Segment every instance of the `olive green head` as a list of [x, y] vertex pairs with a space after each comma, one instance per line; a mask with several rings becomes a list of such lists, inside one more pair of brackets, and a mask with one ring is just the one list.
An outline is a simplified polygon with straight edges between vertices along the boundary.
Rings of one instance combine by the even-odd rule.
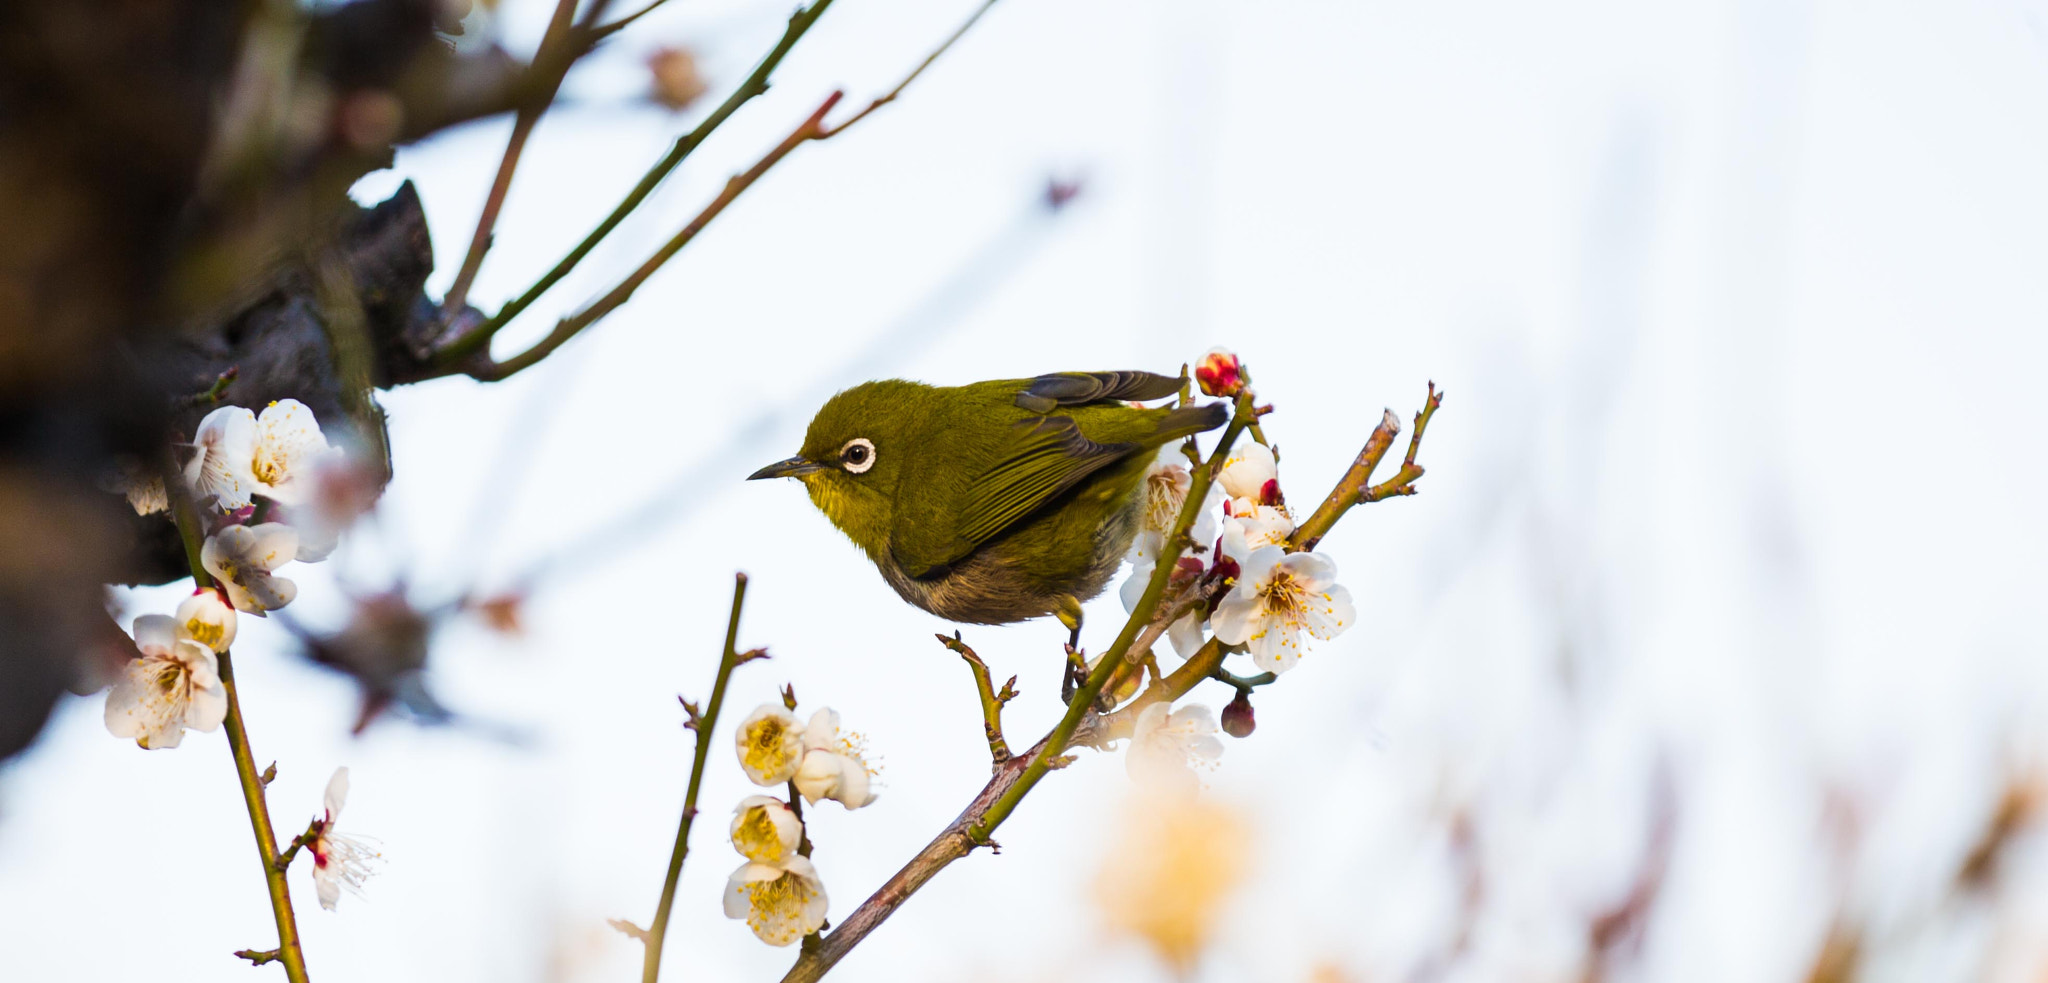
[[873, 555], [885, 545], [894, 514], [897, 490], [914, 455], [913, 439], [932, 410], [928, 404], [940, 398], [933, 387], [901, 379], [865, 383], [838, 393], [819, 410], [810, 425], [799, 454], [756, 471], [748, 478], [795, 477], [802, 481], [815, 505], [858, 545]]

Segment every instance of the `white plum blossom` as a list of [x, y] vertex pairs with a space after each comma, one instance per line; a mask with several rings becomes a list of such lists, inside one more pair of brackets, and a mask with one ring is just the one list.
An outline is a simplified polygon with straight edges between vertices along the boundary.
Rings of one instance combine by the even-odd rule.
[[1265, 502], [1277, 489], [1277, 460], [1269, 447], [1255, 441], [1248, 441], [1233, 447], [1218, 477], [1218, 483], [1230, 498], [1248, 500], [1253, 503]]
[[759, 706], [742, 721], [736, 732], [735, 739], [740, 764], [750, 781], [761, 786], [772, 786], [787, 782], [796, 775], [805, 755], [804, 732], [796, 717], [781, 705], [772, 703]]
[[878, 796], [871, 788], [872, 774], [866, 761], [864, 742], [858, 734], [840, 734], [838, 713], [829, 707], [820, 709], [811, 716], [803, 735], [804, 757], [794, 779], [795, 786], [809, 804], [827, 798], [838, 801], [849, 810], [860, 808], [875, 801]]
[[[1203, 608], [1198, 605], [1169, 626], [1166, 634], [1176, 654], [1184, 659], [1192, 657], [1203, 644], [1207, 619]], [[1119, 596], [1127, 612], [1134, 610], [1144, 593], [1154, 572], [1155, 564], [1148, 560], [1134, 564], [1132, 571], [1119, 590]], [[1183, 557], [1181, 563], [1200, 563]]]
[[1225, 750], [1222, 743], [1215, 735], [1219, 727], [1211, 710], [1203, 705], [1191, 704], [1175, 710], [1166, 702], [1146, 706], [1136, 722], [1131, 743], [1126, 753], [1127, 770], [1134, 781], [1160, 791], [1184, 794], [1195, 791], [1199, 783], [1193, 767], [1212, 767]]
[[320, 905], [327, 910], [335, 910], [343, 889], [360, 897], [362, 884], [373, 871], [371, 864], [381, 856], [361, 839], [333, 832], [346, 798], [349, 785], [348, 770], [345, 766], [336, 769], [325, 791], [323, 816], [314, 821], [305, 845], [313, 857], [312, 875]]
[[1211, 619], [1217, 639], [1225, 643], [1246, 645], [1259, 668], [1278, 673], [1291, 668], [1301, 657], [1300, 635], [1304, 632], [1319, 640], [1329, 640], [1344, 631], [1355, 618], [1350, 592], [1335, 583], [1336, 566], [1329, 558], [1313, 552], [1287, 553], [1278, 546], [1267, 546], [1251, 551], [1242, 563], [1235, 588], [1220, 602]]
[[165, 615], [143, 615], [134, 622], [134, 641], [142, 656], [127, 664], [109, 692], [105, 708], [105, 725], [114, 736], [133, 739], [144, 749], [170, 748], [178, 746], [186, 729], [210, 732], [217, 728], [227, 713], [227, 695], [219, 677], [214, 651], [180, 634], [177, 620]]
[[225, 652], [232, 644], [237, 632], [237, 617], [235, 609], [227, 602], [219, 589], [201, 588], [181, 603], [174, 615], [178, 631], [184, 636], [205, 645], [216, 652]]
[[251, 496], [259, 487], [251, 466], [256, 442], [256, 419], [249, 409], [237, 406], [220, 406], [202, 419], [195, 433], [189, 459], [183, 465], [183, 477], [193, 496], [200, 500], [212, 496], [222, 510], [231, 511], [251, 504]]
[[280, 523], [264, 523], [255, 526], [229, 525], [206, 540], [201, 551], [202, 564], [218, 581], [237, 610], [263, 616], [266, 611], [284, 607], [296, 597], [296, 585], [291, 579], [273, 575], [274, 570], [297, 557], [298, 533], [290, 526]]
[[1226, 504], [1227, 516], [1223, 519], [1221, 543], [1223, 554], [1241, 565], [1254, 550], [1269, 546], [1285, 547], [1296, 526], [1284, 507], [1252, 504], [1249, 500], [1231, 499]]
[[311, 497], [314, 471], [334, 452], [310, 409], [296, 399], [285, 399], [270, 403], [255, 420], [250, 471], [256, 484], [253, 490], [281, 504], [296, 505]]
[[[1154, 564], [1177, 521], [1193, 481], [1187, 468], [1169, 457], [1178, 458], [1177, 445], [1163, 448], [1159, 459], [1148, 472], [1143, 485], [1145, 500], [1130, 557], [1133, 566]], [[1216, 519], [1212, 506], [1221, 493], [1212, 483], [1189, 533], [1196, 554], [1212, 547], [1216, 537]]]
[[778, 865], [797, 853], [803, 833], [802, 822], [782, 799], [761, 795], [754, 795], [743, 799], [736, 808], [730, 828], [730, 837], [734, 847], [741, 855], [756, 863]]
[[728, 918], [743, 919], [758, 938], [773, 946], [787, 946], [818, 930], [823, 924], [828, 904], [824, 886], [811, 862], [802, 856], [792, 854], [777, 865], [749, 861], [737, 869], [729, 879], [723, 901], [724, 912]]

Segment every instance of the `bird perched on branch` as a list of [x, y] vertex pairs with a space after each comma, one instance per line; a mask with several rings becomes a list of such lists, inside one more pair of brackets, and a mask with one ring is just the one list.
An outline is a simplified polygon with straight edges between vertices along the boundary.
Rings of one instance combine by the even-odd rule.
[[1078, 635], [1081, 602], [1101, 593], [1132, 544], [1140, 523], [1144, 477], [1162, 445], [1224, 424], [1226, 405], [1143, 408], [1128, 402], [1165, 398], [1181, 391], [1181, 379], [1145, 372], [1060, 373], [942, 388], [898, 379], [864, 383], [833, 396], [813, 418], [800, 454], [758, 470], [748, 478], [798, 477], [819, 509], [870, 557], [890, 585], [908, 602], [950, 621], [1002, 625], [1054, 613]]

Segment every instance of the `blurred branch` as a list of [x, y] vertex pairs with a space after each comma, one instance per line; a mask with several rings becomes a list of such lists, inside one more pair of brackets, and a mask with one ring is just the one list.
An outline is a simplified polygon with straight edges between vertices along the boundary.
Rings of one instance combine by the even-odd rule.
[[489, 363], [485, 352], [492, 337], [573, 269], [602, 240], [648, 197], [657, 185], [744, 103], [767, 90], [770, 74], [830, 5], [833, 0], [819, 0], [793, 13], [781, 38], [746, 79], [719, 107], [675, 143], [601, 223], [532, 286], [490, 318], [443, 344], [435, 354], [435, 362], [446, 371], [461, 371], [460, 366], [472, 359]]
[[714, 731], [733, 669], [739, 664], [761, 656], [759, 650], [741, 654], [736, 647], [736, 636], [748, 580], [744, 573], [735, 574], [735, 585], [729, 621], [722, 654], [711, 695], [700, 719], [693, 713], [694, 753], [683, 809], [655, 917], [649, 929], [639, 936], [644, 944], [643, 983], [654, 983], [658, 979], [662, 949], [679, 879], [688, 851], [688, 838], [697, 809], [696, 805], [709, 749], [708, 739]]
[[1012, 757], [1003, 735], [1000, 718], [1002, 707], [1017, 696], [1015, 675], [1006, 682], [999, 693], [994, 689], [990, 672], [985, 662], [961, 638], [957, 630], [951, 639], [944, 635], [935, 636], [945, 647], [961, 655], [968, 664], [973, 675], [984, 720], [985, 733], [994, 765], [999, 766]]

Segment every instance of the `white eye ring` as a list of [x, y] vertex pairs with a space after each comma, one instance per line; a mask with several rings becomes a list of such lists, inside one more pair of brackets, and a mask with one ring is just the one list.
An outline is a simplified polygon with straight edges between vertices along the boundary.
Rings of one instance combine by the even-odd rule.
[[852, 474], [864, 473], [873, 467], [876, 459], [876, 451], [873, 443], [865, 438], [854, 438], [841, 447], [838, 457], [842, 468]]

